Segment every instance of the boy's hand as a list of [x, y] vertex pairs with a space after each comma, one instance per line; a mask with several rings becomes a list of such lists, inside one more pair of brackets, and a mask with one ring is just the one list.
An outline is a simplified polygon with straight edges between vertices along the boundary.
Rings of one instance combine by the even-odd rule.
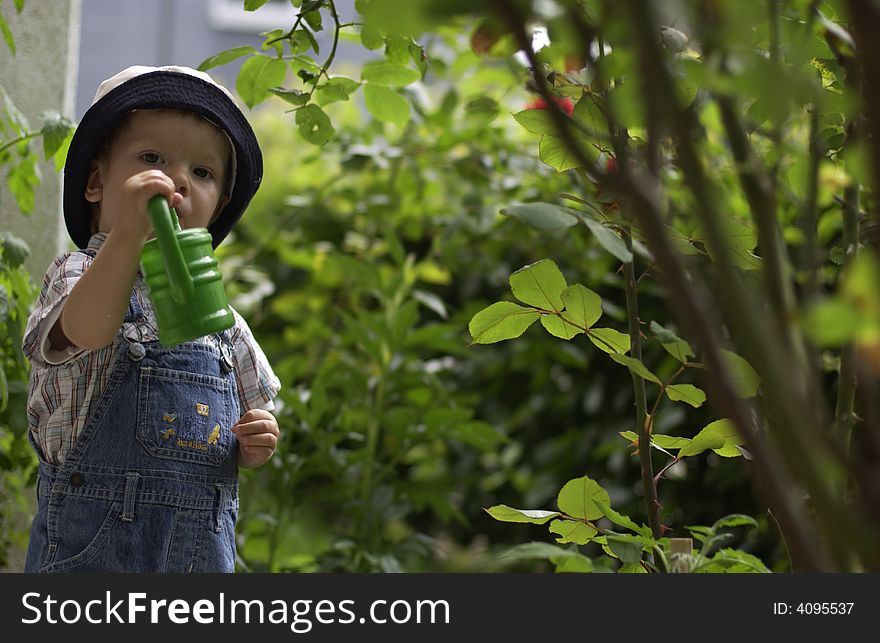
[[280, 434], [276, 418], [267, 411], [259, 409], [253, 409], [246, 412], [232, 429], [238, 440], [237, 461], [239, 466], [243, 468], [255, 468], [265, 463], [274, 454]]
[[175, 190], [174, 182], [166, 174], [159, 170], [147, 170], [130, 176], [124, 183], [123, 203], [120, 208], [120, 213], [113, 225], [114, 230], [132, 237], [145, 240], [149, 235], [152, 229], [147, 210], [147, 205], [151, 198], [158, 194], [163, 196], [168, 200], [170, 207], [178, 206], [182, 198]]

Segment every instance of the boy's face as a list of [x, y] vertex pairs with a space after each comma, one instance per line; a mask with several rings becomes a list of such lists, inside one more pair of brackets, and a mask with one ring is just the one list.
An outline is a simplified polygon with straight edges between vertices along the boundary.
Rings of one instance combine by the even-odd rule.
[[127, 123], [105, 157], [93, 162], [85, 194], [87, 201], [99, 204], [100, 219], [98, 229], [102, 232], [109, 232], [119, 217], [130, 216], [122, 205], [124, 183], [130, 177], [147, 170], [160, 170], [172, 180], [182, 200], [176, 208], [182, 228], [207, 227], [219, 213], [227, 200], [226, 193], [230, 155], [230, 146], [222, 131], [197, 115], [171, 110], [139, 110], [129, 114]]

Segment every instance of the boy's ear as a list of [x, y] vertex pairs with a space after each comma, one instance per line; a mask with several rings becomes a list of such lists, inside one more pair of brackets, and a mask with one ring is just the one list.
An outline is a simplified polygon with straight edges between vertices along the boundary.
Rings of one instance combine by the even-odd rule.
[[100, 166], [97, 160], [93, 160], [88, 176], [84, 195], [87, 201], [93, 203], [97, 203], [101, 201], [103, 194], [103, 183]]

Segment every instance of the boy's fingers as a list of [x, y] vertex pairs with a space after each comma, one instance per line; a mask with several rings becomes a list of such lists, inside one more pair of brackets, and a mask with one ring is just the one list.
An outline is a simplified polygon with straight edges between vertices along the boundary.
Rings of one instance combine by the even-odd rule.
[[250, 409], [240, 418], [239, 423], [245, 423], [254, 420], [262, 420], [275, 421], [274, 416], [268, 411], [261, 409]]
[[246, 448], [259, 447], [264, 447], [273, 450], [276, 448], [277, 440], [274, 435], [261, 433], [256, 435], [247, 436], [244, 438], [239, 440]]
[[261, 419], [237, 424], [233, 427], [233, 431], [236, 435], [241, 436], [260, 434], [270, 434], [277, 437], [280, 433], [276, 423], [268, 420]]

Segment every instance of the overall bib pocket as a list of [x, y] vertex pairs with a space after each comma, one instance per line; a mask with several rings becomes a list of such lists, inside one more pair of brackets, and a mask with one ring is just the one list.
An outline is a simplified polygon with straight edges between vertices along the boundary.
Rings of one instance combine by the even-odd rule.
[[231, 415], [231, 400], [234, 393], [232, 380], [192, 372], [144, 366], [140, 368], [138, 390], [137, 437], [141, 445], [152, 455], [159, 458], [218, 466], [227, 458], [234, 443], [230, 430], [235, 420]]

